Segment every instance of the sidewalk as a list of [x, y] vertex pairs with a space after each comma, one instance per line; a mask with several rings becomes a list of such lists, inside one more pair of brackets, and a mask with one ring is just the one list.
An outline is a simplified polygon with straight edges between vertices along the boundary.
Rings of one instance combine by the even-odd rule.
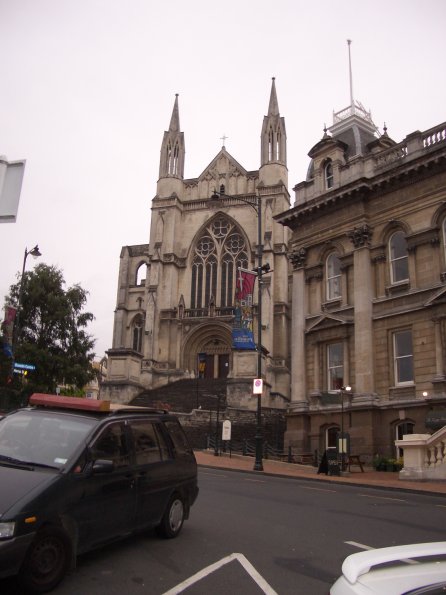
[[251, 457], [234, 454], [230, 457], [226, 452], [216, 456], [212, 450], [196, 450], [195, 455], [199, 466], [241, 471], [249, 471], [259, 475], [263, 474], [324, 482], [350, 484], [360, 486], [376, 487], [415, 492], [438, 494], [446, 494], [446, 481], [432, 482], [424, 482], [400, 480], [398, 472], [378, 472], [366, 467], [363, 473], [359, 468], [352, 468], [351, 472], [341, 477], [318, 474], [316, 467], [263, 459], [263, 472], [253, 471], [255, 459]]

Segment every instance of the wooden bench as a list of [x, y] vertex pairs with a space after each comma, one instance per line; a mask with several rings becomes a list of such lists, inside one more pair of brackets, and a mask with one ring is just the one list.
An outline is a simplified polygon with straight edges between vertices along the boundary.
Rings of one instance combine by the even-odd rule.
[[361, 460], [359, 455], [350, 455], [347, 461], [348, 469], [349, 473], [351, 469], [351, 466], [359, 466], [362, 473], [363, 472], [364, 472], [363, 464]]

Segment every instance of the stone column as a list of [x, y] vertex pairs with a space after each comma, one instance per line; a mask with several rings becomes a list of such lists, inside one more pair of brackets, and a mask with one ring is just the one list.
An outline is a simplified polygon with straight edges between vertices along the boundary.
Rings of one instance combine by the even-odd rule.
[[372, 312], [372, 271], [369, 248], [372, 232], [368, 225], [364, 224], [348, 234], [354, 246], [354, 296], [355, 352], [355, 375], [354, 392], [357, 396], [374, 394], [374, 364], [373, 341]]
[[305, 348], [305, 332], [306, 298], [305, 269], [304, 268], [307, 253], [305, 248], [301, 248], [289, 254], [293, 267], [292, 305], [291, 358], [291, 401], [290, 406], [291, 410], [307, 410], [306, 375]]
[[445, 380], [446, 376], [445, 366], [444, 359], [444, 344], [443, 346], [444, 337], [442, 337], [442, 327], [441, 329], [442, 321], [445, 325], [445, 317], [435, 317], [433, 320], [435, 327], [435, 343], [436, 365], [436, 370], [435, 379]]

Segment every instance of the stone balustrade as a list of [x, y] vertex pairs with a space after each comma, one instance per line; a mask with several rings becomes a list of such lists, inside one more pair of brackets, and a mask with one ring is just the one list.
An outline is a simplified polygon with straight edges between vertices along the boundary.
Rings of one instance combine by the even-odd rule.
[[405, 435], [402, 440], [394, 441], [397, 447], [403, 449], [404, 466], [399, 475], [400, 479], [421, 481], [426, 480], [446, 480], [446, 426], [445, 426], [432, 435], [428, 434], [417, 434]]

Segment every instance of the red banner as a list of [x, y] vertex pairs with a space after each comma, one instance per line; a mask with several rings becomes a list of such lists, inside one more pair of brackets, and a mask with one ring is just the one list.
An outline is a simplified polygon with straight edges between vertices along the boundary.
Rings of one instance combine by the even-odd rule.
[[254, 289], [254, 285], [257, 274], [253, 272], [239, 269], [236, 282], [235, 301], [241, 302], [245, 300], [252, 303], [252, 297]]

